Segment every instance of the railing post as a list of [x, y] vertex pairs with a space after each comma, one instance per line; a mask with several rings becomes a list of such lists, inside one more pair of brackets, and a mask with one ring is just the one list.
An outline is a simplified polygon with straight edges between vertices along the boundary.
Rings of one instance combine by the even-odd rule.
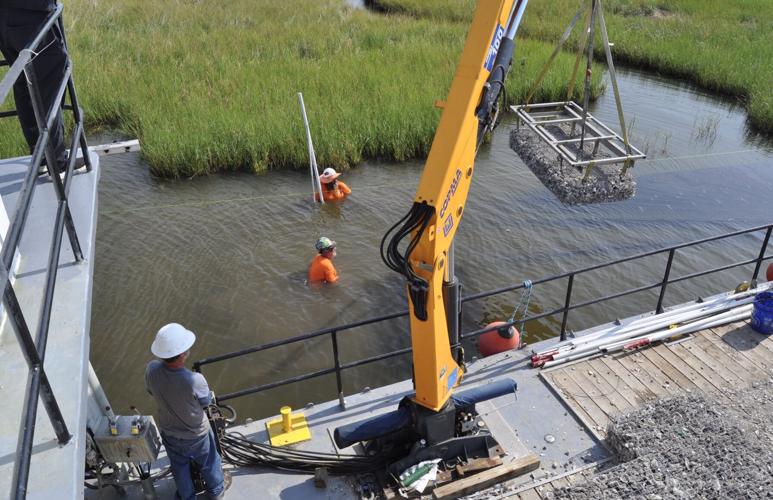
[[337, 331], [331, 331], [331, 337], [333, 349], [335, 371], [336, 377], [338, 395], [339, 401], [339, 405], [342, 410], [346, 410], [346, 405], [344, 395], [342, 381], [341, 366], [339, 357], [337, 337]]
[[753, 274], [752, 278], [752, 282], [756, 281], [758, 277], [762, 262], [770, 239], [771, 233], [773, 230], [773, 225], [768, 227], [768, 228], [761, 247], [760, 252], [758, 256], [757, 261]]
[[[81, 248], [72, 218], [62, 180], [59, 177], [60, 172], [59, 167], [56, 163], [53, 146], [48, 136], [45, 146], [45, 154], [47, 163], [47, 167], [51, 176], [55, 191], [59, 200], [64, 202], [65, 208], [64, 220], [74, 258], [78, 262], [83, 261], [83, 256]], [[28, 80], [28, 87], [41, 139], [43, 132], [48, 130], [48, 116], [44, 115], [46, 108], [39, 90], [38, 82], [32, 61], [25, 66], [24, 72]], [[37, 168], [39, 165], [32, 165], [32, 168]], [[71, 151], [71, 155], [77, 153]]]
[[562, 320], [562, 324], [560, 334], [560, 341], [566, 341], [566, 328], [571, 300], [573, 285], [575, 275], [573, 272], [569, 277], [566, 294], [564, 310]]
[[656, 308], [656, 314], [659, 314], [663, 312], [663, 308], [662, 306], [669, 278], [673, 260], [675, 254], [675, 250], [673, 247], [669, 252], [669, 254], [666, 268], [661, 286], [659, 297]]

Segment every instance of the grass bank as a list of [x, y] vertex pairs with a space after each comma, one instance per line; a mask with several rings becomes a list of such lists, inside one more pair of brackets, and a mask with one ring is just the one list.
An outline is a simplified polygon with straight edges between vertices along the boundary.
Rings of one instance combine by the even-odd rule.
[[[344, 0], [231, 0], [226, 8], [218, 1], [70, 0], [65, 7], [66, 29], [75, 64], [75, 79], [90, 131], [100, 127], [119, 129], [142, 141], [144, 156], [156, 174], [168, 177], [200, 175], [220, 170], [245, 169], [258, 172], [273, 168], [307, 168], [308, 160], [296, 92], [304, 93], [320, 165], [342, 168], [372, 157], [399, 160], [426, 155], [440, 114], [432, 103], [446, 96], [468, 27], [464, 6], [460, 4], [458, 18], [376, 14], [346, 7]], [[508, 94], [515, 100], [522, 96], [552, 49], [552, 43], [525, 40], [520, 49], [530, 58], [518, 60], [519, 74], [508, 83]], [[0, 156], [25, 153], [25, 146], [14, 119], [0, 120]], [[554, 99], [564, 91], [573, 60], [566, 54], [543, 87], [540, 99]]]
[[[604, 9], [611, 41], [615, 42], [614, 55], [616, 61], [692, 81], [703, 88], [739, 98], [745, 105], [752, 125], [762, 131], [773, 134], [773, 0], [606, 0]], [[578, 0], [531, 0], [527, 8], [521, 36], [532, 39], [557, 40], [579, 5]], [[404, 13], [418, 19], [445, 19], [455, 22], [469, 20], [473, 0], [375, 0], [384, 10]], [[519, 57], [540, 58], [523, 47], [519, 51]]]

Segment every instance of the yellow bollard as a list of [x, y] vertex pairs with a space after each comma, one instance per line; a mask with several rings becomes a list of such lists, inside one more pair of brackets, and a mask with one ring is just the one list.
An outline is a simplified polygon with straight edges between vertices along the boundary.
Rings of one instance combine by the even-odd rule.
[[287, 406], [280, 407], [280, 412], [282, 419], [282, 427], [284, 432], [287, 433], [291, 432], [292, 428], [291, 415], [291, 407]]
[[265, 425], [269, 436], [270, 442], [272, 446], [282, 446], [312, 439], [309, 427], [303, 412], [297, 412], [293, 416], [291, 406], [281, 406], [279, 417], [266, 421]]

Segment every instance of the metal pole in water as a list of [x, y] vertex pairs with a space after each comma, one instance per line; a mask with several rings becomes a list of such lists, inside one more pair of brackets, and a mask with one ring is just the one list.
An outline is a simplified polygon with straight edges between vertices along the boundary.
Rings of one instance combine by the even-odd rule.
[[310, 164], [312, 188], [312, 195], [315, 200], [317, 191], [319, 192], [320, 202], [324, 204], [324, 199], [319, 176], [318, 168], [315, 156], [310, 129], [308, 121], [303, 98], [302, 93], [298, 92], [298, 97], [300, 105], [305, 128], [310, 160]]

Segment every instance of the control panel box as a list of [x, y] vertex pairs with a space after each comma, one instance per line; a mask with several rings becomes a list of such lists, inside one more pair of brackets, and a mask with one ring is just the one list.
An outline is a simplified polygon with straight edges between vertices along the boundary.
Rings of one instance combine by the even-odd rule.
[[157, 459], [161, 443], [152, 416], [116, 416], [112, 420], [104, 415], [99, 421], [96, 429], [92, 429], [95, 443], [105, 460], [110, 463], [138, 463], [142, 462], [151, 463]]

